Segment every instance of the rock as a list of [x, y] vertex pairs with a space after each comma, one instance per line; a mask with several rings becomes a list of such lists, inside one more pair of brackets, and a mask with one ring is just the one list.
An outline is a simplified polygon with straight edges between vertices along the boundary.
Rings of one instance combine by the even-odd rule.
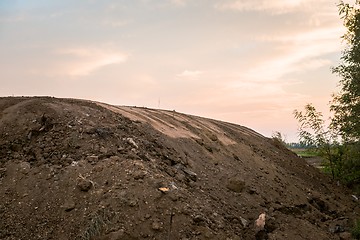
[[228, 189], [234, 192], [240, 193], [241, 192], [245, 189], [245, 183], [242, 179], [236, 177], [229, 179], [229, 180], [226, 186]]
[[130, 198], [132, 199], [128, 199], [128, 204], [130, 207], [134, 207], [138, 205], [138, 200], [135, 198]]
[[30, 163], [28, 162], [21, 162], [19, 165], [19, 171], [24, 174], [28, 174], [30, 170]]
[[121, 161], [121, 158], [118, 156], [112, 156], [111, 155], [110, 160], [117, 162], [117, 161]]
[[171, 191], [168, 196], [169, 196], [170, 199], [174, 202], [178, 201], [181, 197], [179, 193], [175, 191]]
[[92, 182], [82, 177], [79, 177], [77, 180], [77, 186], [80, 190], [85, 192], [89, 191], [92, 187]]
[[244, 218], [240, 216], [239, 218], [244, 228], [247, 227], [248, 223], [248, 221]]
[[89, 163], [94, 163], [98, 162], [98, 156], [94, 155], [90, 155], [92, 156], [87, 156], [86, 159]]
[[258, 218], [259, 219], [255, 220], [255, 225], [254, 223], [255, 229], [255, 231], [258, 232], [264, 230], [266, 218], [266, 214], [265, 213], [261, 213]]
[[157, 220], [155, 220], [152, 224], [152, 229], [156, 231], [161, 231], [162, 229], [162, 227], [163, 223]]
[[192, 181], [196, 181], [197, 179], [197, 174], [188, 169], [183, 169], [183, 171], [186, 175], [186, 176], [192, 180]]
[[162, 187], [158, 188], [159, 191], [163, 193], [166, 193], [170, 191], [171, 190], [167, 187]]
[[74, 209], [75, 207], [76, 206], [74, 201], [70, 199], [71, 200], [68, 200], [60, 207], [64, 208], [65, 211], [68, 212]]
[[[202, 237], [200, 238], [203, 239], [216, 239], [214, 235], [211, 230], [208, 227], [204, 226], [200, 226], [202, 227], [197, 227], [197, 229]], [[234, 240], [233, 237], [232, 240]]]
[[133, 176], [135, 180], [144, 179], [144, 178], [147, 174], [147, 172], [142, 170], [138, 170], [134, 172], [133, 175]]
[[258, 194], [257, 190], [253, 187], [252, 187], [248, 189], [247, 192], [252, 195], [253, 194]]
[[351, 195], [353, 199], [354, 202], [356, 202], [360, 199], [355, 195]]
[[209, 136], [210, 140], [215, 142], [216, 141], [218, 140], [218, 137], [213, 133], [212, 132]]
[[112, 232], [104, 236], [95, 237], [94, 240], [116, 240], [129, 239], [127, 233], [126, 235], [123, 229], [122, 229], [114, 232]]
[[343, 226], [342, 226], [338, 224], [334, 225], [329, 227], [329, 232], [334, 233], [340, 233], [345, 231]]
[[126, 142], [130, 144], [137, 149], [138, 147], [138, 146], [134, 140], [135, 139], [128, 137], [130, 138], [124, 138], [123, 140], [127, 141]]
[[7, 169], [5, 168], [0, 168], [0, 178], [7, 176], [6, 175], [6, 173]]
[[203, 225], [206, 223], [206, 219], [202, 216], [200, 215], [195, 215], [193, 218], [193, 220], [194, 224], [199, 225]]
[[351, 233], [347, 232], [343, 232], [339, 234], [340, 239], [343, 240], [351, 240], [352, 238], [352, 237]]
[[104, 168], [103, 165], [95, 165], [93, 169], [94, 172], [99, 172], [103, 171]]
[[100, 147], [100, 152], [103, 154], [107, 154], [109, 151], [109, 149], [103, 146]]

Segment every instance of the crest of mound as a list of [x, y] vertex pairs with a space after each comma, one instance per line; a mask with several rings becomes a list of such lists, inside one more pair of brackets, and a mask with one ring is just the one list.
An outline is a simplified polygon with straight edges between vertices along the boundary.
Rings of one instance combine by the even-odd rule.
[[0, 98], [0, 217], [0, 239], [313, 239], [343, 239], [348, 235], [353, 221], [359, 214], [358, 204], [347, 190], [333, 183], [325, 176], [277, 142], [267, 138], [243, 126], [170, 111], [112, 105], [82, 100], [41, 97]]

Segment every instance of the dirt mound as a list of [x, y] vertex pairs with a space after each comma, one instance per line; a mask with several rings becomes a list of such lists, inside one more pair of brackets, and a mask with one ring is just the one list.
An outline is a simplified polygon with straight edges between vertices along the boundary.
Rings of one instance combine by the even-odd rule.
[[99, 240], [132, 239], [284, 239], [349, 239], [349, 232], [354, 220], [359, 217], [359, 205], [347, 190], [333, 183], [316, 169], [286, 149], [279, 143], [242, 126], [168, 111], [131, 107], [120, 107], [80, 100], [47, 98], [11, 98], [0, 98], [0, 234], [0, 239], [95, 239]]

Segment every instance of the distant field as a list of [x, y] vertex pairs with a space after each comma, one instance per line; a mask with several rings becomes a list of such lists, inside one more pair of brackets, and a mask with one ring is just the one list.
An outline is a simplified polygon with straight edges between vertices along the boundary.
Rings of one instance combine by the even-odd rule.
[[298, 156], [306, 158], [317, 157], [318, 157], [318, 153], [310, 149], [302, 148], [291, 148], [290, 150], [297, 154]]
[[298, 156], [303, 158], [311, 165], [317, 168], [322, 169], [323, 167], [323, 160], [319, 155], [318, 153], [313, 150], [302, 148], [292, 148], [291, 151], [295, 152]]

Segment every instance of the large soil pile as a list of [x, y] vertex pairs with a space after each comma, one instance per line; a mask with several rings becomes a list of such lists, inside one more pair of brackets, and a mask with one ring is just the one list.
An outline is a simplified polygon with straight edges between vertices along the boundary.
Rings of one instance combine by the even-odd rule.
[[[0, 239], [95, 239], [99, 240], [132, 239], [186, 240], [195, 239], [319, 239], [350, 239], [349, 234], [354, 219], [359, 218], [360, 211], [359, 204], [350, 192], [335, 183], [274, 140], [266, 138], [247, 128], [233, 124], [168, 111], [131, 107], [119, 107], [79, 100], [47, 98], [11, 98], [0, 98]], [[265, 213], [265, 226], [259, 221], [255, 222], [261, 213]]]

